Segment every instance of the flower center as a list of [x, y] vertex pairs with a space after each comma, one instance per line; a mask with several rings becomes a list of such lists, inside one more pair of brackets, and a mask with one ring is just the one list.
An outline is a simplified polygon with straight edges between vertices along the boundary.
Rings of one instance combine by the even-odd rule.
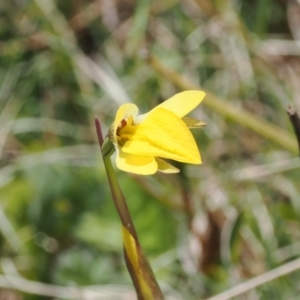
[[119, 144], [120, 145], [124, 145], [126, 141], [130, 139], [130, 138], [134, 133], [136, 129], [136, 127], [134, 124], [134, 120], [132, 116], [127, 117], [129, 118], [122, 119], [117, 129], [116, 134], [117, 140]]

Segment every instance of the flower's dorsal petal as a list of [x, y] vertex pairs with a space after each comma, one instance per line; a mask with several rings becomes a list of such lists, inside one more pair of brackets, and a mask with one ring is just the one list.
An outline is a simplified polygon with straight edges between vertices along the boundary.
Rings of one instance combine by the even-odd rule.
[[134, 135], [132, 135], [122, 148], [123, 152], [139, 155], [167, 158], [183, 162], [195, 164], [201, 164], [201, 158], [197, 146], [191, 133], [182, 120], [172, 112], [162, 107], [158, 107], [150, 112], [146, 119], [139, 125], [137, 127]]
[[130, 117], [131, 115], [134, 119], [137, 116], [138, 112], [138, 107], [134, 104], [130, 103], [126, 103], [126, 104], [121, 105], [117, 112], [115, 120], [113, 126], [115, 136], [117, 129], [121, 122], [123, 120]]
[[177, 168], [168, 163], [162, 159], [156, 157], [156, 159], [155, 157], [158, 167], [158, 171], [165, 173], [169, 173], [169, 174], [173, 173], [177, 173], [181, 171]]
[[190, 112], [201, 103], [206, 94], [202, 91], [192, 90], [188, 90], [190, 91], [186, 91], [178, 93], [173, 96], [159, 105], [155, 108], [154, 109], [161, 107], [171, 111], [181, 118], [188, 114]]
[[157, 166], [157, 162], [155, 161], [154, 157], [146, 156], [142, 156], [130, 154], [124, 152], [120, 149], [118, 149], [118, 154], [116, 157], [116, 164], [119, 169], [128, 172], [143, 175], [150, 175], [156, 173], [158, 168]]
[[193, 118], [189, 117], [183, 117], [182, 119], [185, 124], [186, 124], [188, 128], [201, 128], [206, 126], [206, 123], [203, 122]]

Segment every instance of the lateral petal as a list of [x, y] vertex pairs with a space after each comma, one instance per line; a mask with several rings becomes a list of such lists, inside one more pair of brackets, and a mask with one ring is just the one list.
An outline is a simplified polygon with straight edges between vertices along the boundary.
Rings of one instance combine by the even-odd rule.
[[119, 149], [116, 158], [116, 164], [119, 169], [128, 172], [143, 175], [150, 175], [156, 173], [158, 168], [157, 166], [157, 162], [155, 160], [153, 156], [143, 156], [131, 154], [126, 153], [121, 150], [123, 149]]
[[168, 163], [162, 159], [156, 157], [155, 159], [157, 163], [158, 167], [158, 171], [162, 172], [163, 173], [167, 173], [171, 174], [172, 173], [177, 173], [181, 171], [177, 168]]
[[200, 164], [201, 160], [199, 152], [195, 141], [190, 131], [181, 119], [172, 112], [162, 107], [158, 107], [150, 112], [146, 119], [141, 124], [137, 125], [135, 133], [126, 142], [122, 148], [124, 152], [137, 155], [161, 157], [194, 164]]
[[204, 98], [206, 94], [202, 91], [192, 90], [188, 90], [190, 91], [186, 91], [178, 93], [173, 96], [159, 105], [155, 108], [154, 109], [160, 108], [164, 108], [175, 113], [178, 117], [182, 118], [190, 112], [201, 103]]
[[186, 117], [186, 116], [182, 118], [182, 120], [187, 126], [187, 127], [191, 129], [192, 128], [201, 128], [206, 126], [206, 123], [190, 117]]
[[172, 112], [178, 116], [180, 118], [184, 117], [186, 115], [190, 112], [201, 103], [204, 98], [206, 94], [202, 91], [192, 90], [188, 90], [190, 91], [186, 91], [178, 93], [173, 96], [167, 100], [157, 106], [149, 112], [145, 114], [140, 115], [135, 119], [135, 123], [137, 124], [141, 124], [148, 116], [152, 111], [157, 109], [158, 108], [164, 108]]

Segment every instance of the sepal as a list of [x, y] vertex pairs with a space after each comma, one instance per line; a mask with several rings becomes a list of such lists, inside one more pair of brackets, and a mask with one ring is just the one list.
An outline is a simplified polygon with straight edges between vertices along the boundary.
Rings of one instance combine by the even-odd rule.
[[103, 143], [102, 148], [101, 147], [103, 157], [107, 157], [112, 155], [115, 151], [115, 147], [111, 140], [110, 140], [108, 136], [105, 137], [107, 138], [105, 138]]

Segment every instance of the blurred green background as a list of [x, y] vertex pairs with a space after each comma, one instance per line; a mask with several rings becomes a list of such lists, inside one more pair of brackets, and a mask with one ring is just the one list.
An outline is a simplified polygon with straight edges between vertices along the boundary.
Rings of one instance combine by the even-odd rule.
[[[300, 256], [300, 181], [296, 142], [290, 122], [285, 110], [289, 104], [300, 110], [300, 33], [300, 6], [297, 1], [274, 0], [252, 1], [167, 0], [163, 1], [103, 0], [1, 0], [0, 6], [0, 299], [135, 299], [133, 287], [123, 260], [120, 222], [113, 205], [93, 125], [94, 115], [100, 118], [105, 135], [119, 106], [126, 102], [134, 102], [144, 113], [188, 85], [211, 91], [204, 102], [193, 112], [193, 116], [207, 123], [207, 127], [193, 132], [202, 155], [203, 164], [199, 166], [178, 165], [182, 173], [175, 175], [136, 176], [118, 171], [120, 183], [128, 202], [140, 239], [163, 291], [172, 299], [205, 299]], [[300, 299], [300, 271], [272, 281], [234, 299]], [[173, 73], [163, 72], [162, 66], [169, 68]], [[219, 99], [224, 106], [214, 105]], [[182, 75], [187, 85], [181, 84]]]

